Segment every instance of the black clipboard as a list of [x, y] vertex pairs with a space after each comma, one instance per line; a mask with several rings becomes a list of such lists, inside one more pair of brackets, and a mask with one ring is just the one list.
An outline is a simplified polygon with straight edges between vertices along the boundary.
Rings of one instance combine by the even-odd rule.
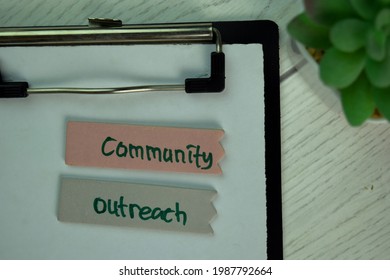
[[[267, 229], [267, 259], [283, 259], [283, 253], [282, 215], [281, 184], [281, 167], [280, 112], [279, 61], [279, 43], [278, 28], [275, 22], [259, 20], [260, 21], [218, 22], [211, 23], [212, 27], [219, 31], [222, 39], [222, 44], [261, 44], [263, 48], [264, 76], [264, 102], [265, 106], [264, 125], [265, 148], [266, 203]], [[7, 80], [7, 75], [4, 75], [2, 83], [7, 86], [14, 81]], [[23, 80], [21, 85], [24, 91], [28, 87]], [[246, 98], [244, 94], [242, 98]]]
[[279, 60], [279, 35], [277, 25], [271, 21], [244, 21], [242, 22], [216, 22], [213, 25], [220, 30], [224, 43], [232, 44], [237, 43], [247, 44], [254, 43], [259, 43], [263, 45], [264, 57], [264, 74], [265, 86], [264, 90], [265, 108], [265, 128], [266, 150], [265, 156], [267, 185], [266, 189], [267, 201], [267, 232], [268, 230], [267, 251], [268, 259], [283, 259], [283, 240], [282, 217], [282, 202], [281, 181], [281, 154], [280, 109]]

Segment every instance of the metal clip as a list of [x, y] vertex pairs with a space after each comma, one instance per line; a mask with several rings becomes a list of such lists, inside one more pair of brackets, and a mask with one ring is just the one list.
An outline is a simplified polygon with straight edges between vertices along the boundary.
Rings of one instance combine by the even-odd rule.
[[122, 27], [122, 21], [118, 19], [102, 18], [90, 18], [88, 19], [89, 27]]
[[225, 61], [222, 49], [222, 40], [219, 31], [210, 24], [206, 23], [198, 24], [165, 24], [143, 25], [123, 25], [120, 20], [100, 18], [89, 18], [89, 27], [70, 27], [6, 28], [0, 29], [0, 46], [34, 46], [88, 44], [142, 44], [189, 43], [197, 42], [201, 43], [216, 42], [216, 52], [211, 53], [211, 75], [207, 78], [194, 78], [186, 79], [184, 84], [170, 85], [149, 85], [133, 87], [109, 88], [28, 88], [27, 82], [8, 82], [0, 81], [0, 97], [25, 97], [29, 94], [66, 93], [79, 94], [120, 94], [138, 92], [161, 91], [184, 91], [188, 93], [213, 92], [222, 92], [225, 86]]

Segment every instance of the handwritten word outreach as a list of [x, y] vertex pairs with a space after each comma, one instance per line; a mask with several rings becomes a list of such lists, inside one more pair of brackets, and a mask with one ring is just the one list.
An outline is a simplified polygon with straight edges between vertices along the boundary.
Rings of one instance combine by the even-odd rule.
[[143, 146], [130, 143], [126, 144], [109, 136], [102, 142], [101, 152], [105, 157], [115, 156], [119, 158], [127, 157], [130, 159], [139, 159], [149, 161], [155, 161], [167, 163], [194, 164], [199, 169], [206, 170], [211, 168], [213, 164], [213, 154], [210, 152], [205, 152], [201, 151], [201, 147], [198, 145], [188, 144], [182, 149], [173, 149], [165, 147], [158, 147], [147, 145]]
[[181, 223], [184, 227], [187, 222], [187, 212], [180, 210], [180, 203], [176, 202], [175, 205], [175, 209], [167, 208], [163, 210], [163, 209], [159, 207], [141, 206], [137, 204], [133, 203], [128, 203], [130, 204], [124, 202], [124, 197], [120, 195], [119, 200], [104, 199], [100, 197], [95, 198], [93, 204], [94, 211], [99, 215], [108, 213], [117, 217], [134, 219], [138, 218], [143, 221], [150, 220], [161, 220], [166, 223], [170, 223], [175, 220], [176, 222]]

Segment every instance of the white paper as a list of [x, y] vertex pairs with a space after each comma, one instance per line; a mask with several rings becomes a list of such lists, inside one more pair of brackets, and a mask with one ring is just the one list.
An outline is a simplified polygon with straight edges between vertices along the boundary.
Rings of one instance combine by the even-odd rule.
[[[108, 96], [56, 95], [31, 95], [25, 99], [0, 99], [0, 258], [5, 259], [266, 259], [266, 210], [264, 160], [264, 93], [262, 45], [256, 44], [223, 46], [226, 57], [226, 90], [222, 93], [188, 95], [183, 92], [161, 92]], [[70, 87], [110, 87], [165, 83], [170, 84], [183, 83], [185, 78], [208, 76], [210, 53], [216, 47], [205, 45], [149, 46], [109, 46], [0, 48], [0, 66], [5, 80], [29, 81], [31, 87], [65, 86]], [[223, 129], [226, 133], [222, 143], [225, 150], [225, 157], [220, 163], [223, 172], [222, 176], [72, 167], [64, 164], [66, 123], [71, 120], [133, 124]], [[85, 179], [90, 179], [196, 188], [213, 189], [219, 193], [214, 203], [218, 215], [213, 222], [214, 236], [141, 229], [62, 223], [57, 220], [58, 197], [61, 176]]]

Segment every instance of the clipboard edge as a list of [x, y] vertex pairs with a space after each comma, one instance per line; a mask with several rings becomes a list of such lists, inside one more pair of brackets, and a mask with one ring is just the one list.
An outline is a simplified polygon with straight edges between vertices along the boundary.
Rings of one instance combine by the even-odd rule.
[[281, 166], [281, 149], [280, 96], [280, 75], [279, 52], [279, 28], [277, 24], [270, 20], [256, 20], [252, 21], [224, 21], [211, 23], [219, 30], [224, 44], [235, 44], [239, 43], [243, 44], [258, 43], [263, 45], [264, 71], [264, 93], [265, 115], [264, 125], [265, 133], [266, 198], [267, 228], [267, 260], [280, 260], [284, 259], [283, 252], [282, 191]]

